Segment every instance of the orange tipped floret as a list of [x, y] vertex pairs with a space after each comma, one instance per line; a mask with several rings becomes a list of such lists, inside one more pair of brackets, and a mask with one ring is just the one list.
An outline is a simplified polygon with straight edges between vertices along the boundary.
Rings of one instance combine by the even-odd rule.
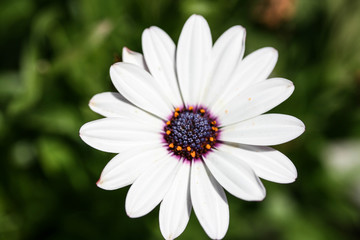
[[182, 147], [181, 146], [177, 146], [176, 150], [181, 151], [182, 149]]
[[171, 121], [167, 121], [166, 124], [166, 125], [170, 125], [171, 123]]
[[211, 137], [208, 139], [212, 142], [215, 140], [213, 139], [215, 138]]
[[175, 112], [174, 115], [175, 118], [179, 116], [179, 113], [177, 112]]
[[218, 131], [218, 128], [216, 127], [212, 127], [212, 130], [217, 131]]
[[191, 111], [193, 110], [193, 107], [191, 106], [190, 105], [188, 109]]
[[200, 109], [201, 114], [202, 113], [205, 113], [205, 110], [204, 109]]
[[189, 145], [187, 148], [187, 151], [191, 151], [191, 147]]
[[192, 153], [191, 151], [191, 156], [194, 158], [196, 154], [194, 150]]
[[174, 148], [174, 144], [172, 143], [170, 143], [169, 146], [170, 148]]
[[169, 130], [167, 130], [166, 133], [168, 135], [170, 135], [171, 131]]
[[180, 111], [180, 108], [178, 106], [175, 110], [176, 112]]
[[211, 145], [207, 144], [206, 147], [208, 150], [211, 148]]
[[214, 121], [211, 122], [211, 124], [215, 125], [216, 123], [215, 119]]

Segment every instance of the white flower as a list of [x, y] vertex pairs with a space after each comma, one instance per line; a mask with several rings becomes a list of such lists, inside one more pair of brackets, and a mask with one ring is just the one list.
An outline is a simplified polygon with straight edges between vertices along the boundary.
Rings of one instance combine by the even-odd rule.
[[276, 63], [278, 55], [274, 48], [263, 48], [254, 52], [243, 59], [245, 35], [245, 29], [240, 26], [235, 26], [226, 31], [213, 45], [209, 26], [204, 18], [194, 14], [186, 22], [181, 33], [177, 48], [169, 36], [162, 30], [156, 27], [151, 27], [142, 33], [143, 56], [124, 47], [123, 54], [123, 61], [112, 65], [110, 69], [111, 80], [120, 93], [103, 93], [93, 96], [89, 105], [92, 110], [106, 117], [83, 125], [80, 131], [81, 139], [91, 146], [104, 152], [119, 153], [105, 167], [97, 184], [102, 189], [113, 190], [132, 184], [126, 198], [126, 212], [131, 217], [140, 217], [152, 211], [160, 202], [160, 229], [165, 239], [174, 239], [182, 233], [187, 225], [192, 207], [200, 223], [210, 238], [217, 239], [223, 238], [228, 228], [229, 220], [229, 209], [224, 189], [234, 196], [249, 201], [261, 201], [265, 196], [265, 189], [258, 177], [274, 182], [283, 183], [293, 182], [297, 176], [296, 168], [285, 155], [267, 146], [279, 144], [292, 140], [302, 134], [305, 128], [301, 121], [291, 116], [279, 114], [263, 114], [285, 100], [292, 94], [294, 87], [291, 81], [281, 78], [268, 78]]

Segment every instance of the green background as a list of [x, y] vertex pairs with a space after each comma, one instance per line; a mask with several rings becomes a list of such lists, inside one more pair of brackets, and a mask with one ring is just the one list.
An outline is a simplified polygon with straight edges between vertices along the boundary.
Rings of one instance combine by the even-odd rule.
[[[201, 14], [208, 20], [214, 40], [232, 25], [242, 25], [247, 29], [246, 54], [264, 46], [271, 46], [279, 50], [279, 59], [272, 76], [280, 76], [293, 80], [296, 90], [288, 100], [272, 111], [294, 115], [306, 123], [306, 132], [296, 140], [275, 147], [291, 158], [298, 170], [298, 179], [294, 184], [284, 185], [264, 181], [268, 194], [263, 202], [246, 202], [229, 195], [230, 213], [230, 226], [225, 239], [327, 239], [356, 239], [360, 234], [360, 7], [360, 1], [344, 0], [309, 0], [249, 1], [231, 0], [225, 1], [115, 0], [111, 1], [95, 0], [62, 1], [28, 0], [2, 0], [0, 4], [0, 44], [1, 48], [0, 89], [0, 239], [162, 239], [158, 224], [158, 208], [140, 219], [129, 219], [125, 213], [124, 204], [128, 188], [112, 191], [100, 190], [95, 184], [103, 168], [113, 155], [95, 150], [80, 140], [78, 132], [82, 124], [101, 117], [88, 109], [88, 101], [96, 93], [115, 90], [109, 78], [109, 67], [121, 53], [123, 45], [141, 53], [141, 32], [153, 24], [166, 30], [176, 43], [185, 20], [193, 13]], [[207, 239], [193, 212], [188, 226], [179, 239]]]

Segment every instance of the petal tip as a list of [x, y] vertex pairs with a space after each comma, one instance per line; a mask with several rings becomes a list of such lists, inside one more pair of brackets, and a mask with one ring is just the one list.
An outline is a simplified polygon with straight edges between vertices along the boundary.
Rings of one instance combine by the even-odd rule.
[[113, 63], [110, 67], [109, 72], [110, 72], [110, 76], [111, 78], [111, 74], [116, 70], [114, 68], [119, 66], [119, 63], [121, 62], [117, 62]]
[[206, 19], [201, 15], [197, 14], [194, 14], [190, 16], [187, 21], [195, 22], [200, 21], [205, 22], [207, 23]]
[[90, 108], [96, 106], [96, 101], [94, 99], [96, 95], [90, 99], [88, 105]]
[[272, 53], [273, 54], [279, 55], [278, 54], [278, 50], [272, 47], [265, 47], [264, 50], [266, 50]]
[[293, 82], [289, 80], [286, 79], [286, 83], [285, 84], [287, 85], [284, 86], [285, 88], [290, 90], [291, 93], [294, 91], [295, 87]]
[[266, 196], [266, 191], [265, 187], [261, 184], [262, 187], [259, 189], [258, 190], [258, 191], [256, 195], [254, 193], [254, 197], [252, 201], [257, 201], [259, 202], [264, 200]]
[[242, 32], [246, 32], [246, 30], [243, 26], [239, 25], [236, 25], [232, 27], [235, 31]]
[[125, 201], [125, 209], [126, 213], [129, 218], [136, 218], [140, 217], [138, 213], [137, 214], [135, 209], [134, 211], [134, 206], [131, 206], [131, 203], [128, 198], [129, 196], [129, 192]]
[[104, 182], [102, 178], [100, 177], [96, 183], [96, 184], [99, 188], [103, 188], [102, 185]]
[[299, 121], [300, 123], [299, 124], [302, 129], [301, 133], [300, 134], [300, 135], [305, 132], [306, 128], [305, 124], [300, 120]]
[[297, 177], [298, 176], [294, 176], [291, 180], [290, 178], [288, 183], [292, 183], [296, 181]]
[[123, 55], [127, 55], [125, 54], [131, 55], [135, 55], [135, 52], [129, 49], [128, 47], [124, 46], [123, 49]]
[[192, 14], [189, 18], [189, 19], [193, 18], [202, 17], [201, 15], [197, 14]]
[[263, 55], [268, 57], [270, 61], [271, 59], [274, 65], [275, 63], [276, 65], [277, 60], [279, 55], [278, 50], [272, 47], [266, 47], [262, 48], [264, 54]]
[[142, 39], [142, 42], [144, 42], [145, 36], [146, 38], [149, 33], [152, 27], [148, 27], [150, 28], [146, 28], [142, 33], [142, 37], [141, 35]]
[[280, 180], [275, 183], [284, 184], [290, 184], [295, 182], [297, 178], [297, 176], [293, 176], [282, 180]]
[[136, 212], [126, 209], [126, 213], [129, 218], [135, 218], [142, 217], [138, 215], [140, 214], [136, 214]]
[[79, 136], [82, 138], [84, 135], [85, 130], [87, 125], [89, 124], [87, 123], [84, 124], [84, 126], [83, 124], [79, 130]]
[[266, 196], [266, 192], [264, 191], [260, 193], [258, 194], [260, 195], [256, 196], [257, 197], [253, 200], [255, 201], [259, 201], [259, 202], [264, 200]]

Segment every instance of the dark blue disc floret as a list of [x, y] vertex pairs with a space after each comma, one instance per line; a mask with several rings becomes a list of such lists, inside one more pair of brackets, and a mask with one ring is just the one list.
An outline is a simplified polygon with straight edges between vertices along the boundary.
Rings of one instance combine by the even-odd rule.
[[190, 160], [196, 158], [200, 158], [204, 154], [213, 148], [216, 143], [216, 139], [219, 133], [216, 120], [203, 108], [197, 108], [190, 107], [180, 110], [179, 108], [175, 109], [174, 113], [169, 121], [166, 122], [164, 129], [164, 137], [168, 145], [168, 149], [175, 154]]

